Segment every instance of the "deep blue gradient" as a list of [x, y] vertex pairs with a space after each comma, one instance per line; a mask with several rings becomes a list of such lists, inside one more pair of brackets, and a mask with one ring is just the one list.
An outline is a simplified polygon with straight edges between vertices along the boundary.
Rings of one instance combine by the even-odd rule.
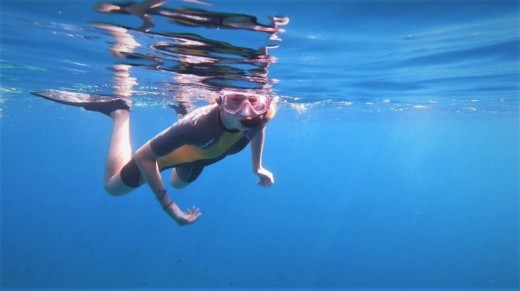
[[[112, 121], [106, 116], [37, 99], [28, 92], [45, 88], [101, 91], [112, 88], [110, 66], [117, 60], [107, 51], [111, 39], [90, 26], [90, 22], [114, 20], [91, 10], [94, 1], [2, 1], [0, 114], [1, 138], [1, 288], [144, 288], [203, 287], [324, 288], [470, 288], [515, 289], [519, 288], [519, 146], [519, 4], [515, 1], [255, 1], [251, 2], [215, 1], [215, 10], [252, 14], [265, 21], [267, 15], [286, 15], [291, 19], [278, 49], [272, 51], [279, 61], [269, 67], [270, 77], [280, 81], [273, 86], [280, 96], [280, 112], [268, 127], [263, 164], [275, 174], [275, 185], [268, 189], [259, 188], [251, 171], [249, 149], [205, 169], [200, 178], [186, 190], [170, 191], [182, 207], [198, 206], [204, 214], [196, 224], [181, 228], [165, 215], [146, 186], [122, 197], [111, 197], [103, 191], [102, 180]], [[160, 78], [170, 78], [167, 73], [135, 68], [140, 93], [132, 113], [132, 142], [135, 149], [176, 120], [163, 99], [154, 99], [154, 92], [163, 90]], [[120, 22], [133, 22], [131, 17], [120, 16]]]

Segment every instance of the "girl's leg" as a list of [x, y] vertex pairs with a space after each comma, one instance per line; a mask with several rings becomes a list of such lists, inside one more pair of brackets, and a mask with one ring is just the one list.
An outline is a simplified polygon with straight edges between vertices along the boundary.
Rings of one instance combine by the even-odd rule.
[[181, 189], [189, 185], [191, 183], [185, 181], [180, 177], [179, 176], [176, 169], [174, 168], [171, 173], [170, 182], [173, 187], [177, 189]]
[[121, 169], [131, 160], [132, 154], [130, 139], [130, 112], [127, 110], [116, 110], [110, 114], [113, 119], [113, 128], [106, 165], [104, 185], [106, 191], [112, 195], [122, 195], [127, 193], [134, 189], [134, 188], [128, 186], [121, 180], [120, 173]]
[[203, 167], [198, 167], [194, 168], [188, 167], [184, 166], [186, 167], [181, 167], [173, 168], [171, 173], [170, 182], [173, 187], [179, 189], [183, 188], [187, 186], [192, 182], [196, 180], [201, 173], [203, 169]]

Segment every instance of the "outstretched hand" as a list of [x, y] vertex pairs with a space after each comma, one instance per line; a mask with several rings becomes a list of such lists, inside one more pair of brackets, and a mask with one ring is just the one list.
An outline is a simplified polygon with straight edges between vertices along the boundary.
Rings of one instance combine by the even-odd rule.
[[272, 173], [264, 168], [261, 168], [256, 171], [256, 174], [260, 179], [257, 185], [261, 186], [268, 187], [272, 186], [274, 183], [274, 177]]
[[173, 211], [172, 216], [173, 218], [178, 224], [182, 226], [191, 224], [196, 222], [201, 215], [200, 209], [193, 207], [184, 212], [176, 205], [173, 205], [172, 209]]

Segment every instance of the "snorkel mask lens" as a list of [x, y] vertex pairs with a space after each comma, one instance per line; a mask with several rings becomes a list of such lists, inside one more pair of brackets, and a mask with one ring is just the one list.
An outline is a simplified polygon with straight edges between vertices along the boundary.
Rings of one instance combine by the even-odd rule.
[[233, 93], [229, 93], [221, 95], [223, 108], [227, 113], [231, 114], [235, 114], [243, 110], [247, 106], [256, 114], [263, 114], [267, 112], [269, 108], [271, 102], [270, 98], [264, 95], [255, 94]]

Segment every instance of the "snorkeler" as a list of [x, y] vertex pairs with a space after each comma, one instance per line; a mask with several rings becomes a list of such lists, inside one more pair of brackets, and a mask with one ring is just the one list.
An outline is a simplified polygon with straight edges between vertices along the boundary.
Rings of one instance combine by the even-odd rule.
[[[205, 167], [221, 160], [227, 156], [242, 151], [249, 143], [251, 146], [253, 171], [259, 178], [258, 186], [270, 187], [274, 182], [273, 174], [262, 166], [262, 158], [266, 124], [274, 117], [276, 110], [269, 93], [249, 90], [222, 90], [210, 98], [216, 102], [192, 111], [188, 91], [178, 87], [175, 102], [171, 106], [177, 113], [179, 120], [168, 128], [147, 142], [133, 154], [130, 139], [130, 116], [133, 87], [137, 82], [130, 74], [131, 65], [125, 63], [113, 65], [115, 87], [113, 97], [52, 90], [34, 92], [35, 95], [60, 103], [81, 107], [87, 110], [100, 112], [112, 118], [113, 126], [104, 176], [104, 188], [111, 195], [124, 195], [147, 183], [164, 211], [180, 225], [186, 225], [196, 222], [202, 213], [196, 207], [183, 211], [171, 198], [162, 179], [161, 172], [171, 168], [170, 182], [173, 187], [179, 189], [185, 187], [197, 179]], [[157, 11], [167, 0], [149, 0], [141, 3], [129, 2], [118, 5], [102, 3], [95, 7], [99, 11], [139, 15], [143, 20], [142, 30], [147, 31], [154, 26], [149, 15]], [[116, 39], [110, 50], [118, 57], [128, 59], [135, 54], [134, 50], [139, 46], [127, 28], [104, 24], [97, 24], [99, 28], [105, 30]], [[265, 68], [270, 62], [261, 62]], [[196, 0], [184, 0], [191, 3]]]
[[146, 183], [148, 184], [163, 209], [180, 225], [195, 223], [201, 214], [200, 210], [194, 207], [186, 211], [181, 210], [168, 193], [161, 176], [161, 171], [172, 168], [170, 182], [173, 187], [179, 189], [185, 187], [197, 179], [205, 167], [242, 150], [249, 144], [251, 145], [253, 171], [259, 178], [258, 185], [268, 187], [274, 184], [273, 174], [262, 166], [262, 157], [266, 124], [274, 117], [276, 109], [269, 96], [248, 91], [222, 90], [215, 103], [196, 109], [150, 140], [137, 150], [133, 158], [130, 140], [130, 122], [131, 99], [126, 97], [109, 99], [91, 95], [58, 91], [36, 92], [35, 95], [57, 102], [82, 107], [88, 110], [104, 113], [113, 119], [113, 127], [105, 171], [104, 188], [110, 195], [121, 195], [126, 194]]
[[274, 116], [274, 106], [270, 107], [271, 99], [264, 95], [227, 91], [223, 91], [216, 104], [210, 105], [196, 109], [139, 148], [131, 159], [129, 132], [129, 110], [124, 106], [109, 113], [114, 121], [114, 125], [105, 178], [105, 189], [112, 195], [125, 194], [145, 183], [149, 185], [162, 207], [179, 225], [194, 223], [202, 214], [196, 207], [183, 212], [169, 196], [159, 172], [172, 167], [171, 183], [174, 188], [183, 188], [195, 180], [206, 166], [216, 162], [231, 154], [241, 151], [251, 141], [253, 172], [260, 177], [259, 185], [268, 187], [274, 183], [273, 174], [262, 167], [262, 155], [266, 123]]

